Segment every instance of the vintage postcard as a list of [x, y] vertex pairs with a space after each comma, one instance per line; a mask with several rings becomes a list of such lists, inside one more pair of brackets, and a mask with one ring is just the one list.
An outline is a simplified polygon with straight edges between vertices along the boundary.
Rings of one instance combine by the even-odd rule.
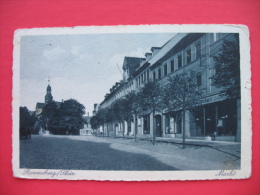
[[251, 77], [249, 31], [247, 27], [242, 25], [141, 25], [139, 26], [96, 26], [65, 28], [49, 28], [19, 29], [14, 33], [13, 90], [13, 171], [14, 177], [33, 179], [103, 180], [119, 181], [205, 180], [220, 179], [243, 179], [251, 177], [251, 138], [252, 134], [251, 121]]

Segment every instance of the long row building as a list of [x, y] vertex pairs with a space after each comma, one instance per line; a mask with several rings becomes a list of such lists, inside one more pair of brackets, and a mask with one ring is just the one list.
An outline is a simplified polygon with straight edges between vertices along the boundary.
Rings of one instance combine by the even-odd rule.
[[[195, 110], [186, 110], [185, 117], [185, 129], [183, 129], [182, 116], [182, 110], [176, 110], [170, 113], [158, 112], [154, 116], [151, 114], [146, 114], [137, 118], [137, 121], [125, 122], [125, 130], [124, 135], [129, 136], [134, 136], [135, 130], [135, 125], [137, 125], [138, 130], [136, 135], [146, 137], [152, 137], [153, 130], [153, 125], [156, 124], [156, 137], [167, 137], [182, 138], [184, 130], [187, 138], [203, 140], [209, 139], [209, 135], [216, 135], [215, 140], [240, 142], [241, 138], [241, 103], [239, 98], [230, 99], [221, 93], [221, 89], [216, 87], [212, 83], [212, 77], [216, 72], [213, 57], [219, 53], [222, 46], [223, 40], [231, 38], [235, 34], [229, 33], [178, 33], [161, 47], [152, 47], [150, 53], [146, 53], [143, 58], [133, 57], [125, 57], [123, 64], [123, 77], [122, 81], [116, 83], [105, 96], [104, 100], [97, 106], [94, 107], [100, 109], [108, 107], [119, 98], [121, 98], [130, 92], [140, 90], [148, 80], [155, 80], [162, 85], [168, 82], [168, 77], [178, 74], [184, 71], [190, 72], [191, 70], [196, 72], [196, 81], [199, 88], [203, 92], [203, 96], [199, 101], [200, 103]], [[110, 134], [123, 135], [122, 123], [109, 123], [100, 128], [103, 134]]]

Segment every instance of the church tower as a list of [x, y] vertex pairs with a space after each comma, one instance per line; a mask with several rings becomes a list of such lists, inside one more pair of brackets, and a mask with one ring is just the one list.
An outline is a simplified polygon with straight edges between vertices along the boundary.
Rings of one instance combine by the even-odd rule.
[[51, 92], [50, 80], [48, 78], [48, 84], [47, 88], [46, 92], [47, 90], [45, 97], [45, 104], [47, 104], [53, 101], [53, 98]]

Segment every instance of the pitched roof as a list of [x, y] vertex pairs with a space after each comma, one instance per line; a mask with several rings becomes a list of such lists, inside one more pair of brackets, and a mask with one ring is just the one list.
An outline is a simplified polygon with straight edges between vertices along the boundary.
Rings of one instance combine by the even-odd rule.
[[149, 63], [152, 65], [162, 58], [165, 54], [171, 50], [181, 39], [185, 37], [188, 33], [179, 33], [177, 34], [171, 39], [163, 45], [159, 52], [153, 57], [149, 60]]
[[43, 103], [37, 102], [36, 107], [37, 108], [42, 108], [47, 104]]
[[[36, 107], [36, 109], [39, 108], [37, 109], [41, 108], [42, 109], [46, 104], [47, 103], [43, 103], [37, 102]], [[57, 106], [60, 107], [60, 106], [62, 102], [60, 102], [54, 101]]]
[[141, 64], [139, 63], [143, 60], [145, 60], [145, 58], [135, 57], [125, 57], [125, 60], [126, 64], [124, 63], [125, 66], [127, 64], [129, 67], [129, 76], [131, 76], [135, 71], [136, 65]]
[[57, 106], [60, 107], [60, 106], [62, 102], [60, 102], [54, 101]]

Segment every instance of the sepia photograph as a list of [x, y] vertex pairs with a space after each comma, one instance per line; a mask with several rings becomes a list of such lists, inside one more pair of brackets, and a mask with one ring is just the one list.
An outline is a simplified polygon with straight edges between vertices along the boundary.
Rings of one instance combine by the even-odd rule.
[[19, 29], [14, 34], [13, 88], [13, 169], [15, 177], [33, 179], [53, 179], [116, 180], [135, 181], [154, 180], [241, 179], [251, 177], [251, 85], [249, 32], [245, 26], [231, 25], [141, 25], [139, 26], [98, 26], [63, 28]]

